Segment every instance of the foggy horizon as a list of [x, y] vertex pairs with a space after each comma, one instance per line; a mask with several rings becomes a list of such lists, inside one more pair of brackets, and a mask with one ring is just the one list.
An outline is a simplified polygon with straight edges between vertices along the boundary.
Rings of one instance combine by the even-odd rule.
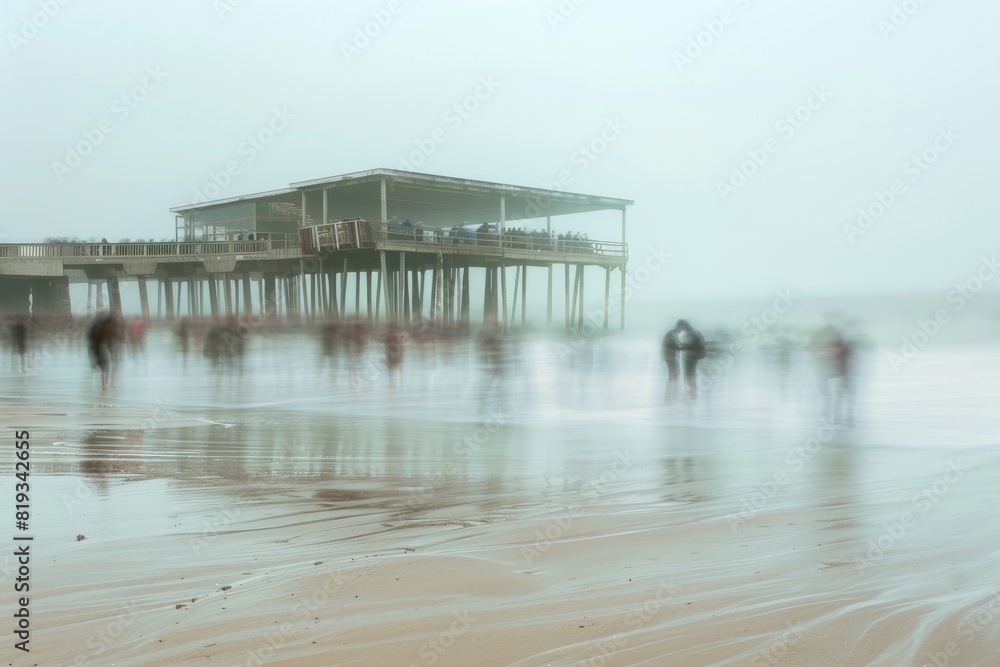
[[[628, 212], [629, 272], [640, 266], [650, 248], [662, 247], [672, 258], [637, 299], [754, 297], [787, 285], [806, 295], [942, 293], [972, 275], [997, 246], [997, 231], [981, 203], [1000, 138], [993, 119], [1000, 97], [980, 76], [1000, 63], [989, 29], [999, 8], [856, 1], [820, 8], [745, 0], [669, 7], [558, 2], [473, 5], [396, 1], [331, 6], [303, 1], [275, 7], [231, 0], [143, 7], [52, 2], [10, 2], [6, 7], [4, 146], [20, 167], [11, 174], [3, 242], [41, 242], [45, 237], [174, 238], [173, 207], [193, 203], [234, 162], [237, 168], [218, 189], [220, 199], [284, 188], [292, 183], [382, 167], [540, 188], [560, 182], [566, 191], [635, 200]], [[595, 222], [553, 218], [553, 230], [587, 232], [592, 239], [620, 240], [616, 213], [603, 229]]]

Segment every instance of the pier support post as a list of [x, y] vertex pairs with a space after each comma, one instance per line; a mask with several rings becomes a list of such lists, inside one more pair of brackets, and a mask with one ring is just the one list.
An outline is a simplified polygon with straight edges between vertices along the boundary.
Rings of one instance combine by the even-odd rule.
[[483, 308], [483, 326], [488, 327], [490, 323], [490, 319], [492, 312], [490, 301], [492, 293], [492, 268], [487, 265], [485, 272]]
[[420, 303], [419, 276], [417, 269], [412, 269], [410, 279], [411, 286], [410, 293], [411, 305], [410, 303], [411, 317], [414, 324], [419, 325], [422, 318], [422, 304]]
[[517, 308], [520, 295], [521, 269], [521, 265], [515, 265], [515, 280], [513, 288], [513, 298], [510, 321], [510, 326], [513, 327], [515, 317], [516, 317], [518, 308]]
[[215, 274], [210, 274], [208, 280], [209, 296], [212, 319], [217, 320], [219, 317], [219, 307], [217, 285], [218, 280]]
[[138, 284], [140, 300], [141, 315], [144, 322], [148, 323], [150, 319], [148, 298], [146, 280], [144, 276], [138, 276]]
[[[548, 267], [547, 303], [546, 310], [546, 322], [547, 326], [551, 326], [552, 318], [553, 294], [553, 264], [550, 263]], [[546, 222], [546, 246], [551, 249], [550, 244], [552, 243], [551, 226], [551, 217], [547, 215]]]
[[345, 256], [343, 265], [343, 269], [341, 277], [341, 291], [340, 295], [341, 317], [342, 320], [346, 320], [347, 314], [346, 308], [347, 294], [347, 279], [349, 274], [348, 269], [348, 260]]
[[[390, 307], [388, 288], [388, 276], [385, 251], [379, 251], [380, 258], [380, 266], [381, 270], [379, 280], [382, 285], [381, 297], [385, 305], [387, 321], [391, 319], [389, 311]], [[385, 181], [383, 178], [382, 182], [383, 222], [385, 222], [384, 218], [385, 214]]]
[[309, 273], [310, 294], [309, 297], [311, 317], [311, 322], [316, 322], [318, 318], [317, 315], [317, 308], [321, 305], [318, 299], [317, 291], [318, 285], [317, 273]]
[[564, 264], [565, 270], [565, 279], [564, 283], [565, 291], [565, 327], [567, 330], [570, 328], [571, 316], [570, 285], [570, 265], [566, 263]]
[[326, 276], [328, 285], [329, 301], [330, 301], [329, 310], [338, 321], [342, 320], [338, 304], [337, 289], [337, 273], [335, 269], [329, 268], [327, 271]]
[[[624, 331], [625, 325], [626, 275], [626, 265], [623, 260], [621, 267], [621, 290], [620, 317], [620, 329]], [[626, 210], [623, 208], [621, 212], [622, 249], [623, 253], [625, 252], [626, 236]]]
[[373, 321], [373, 315], [372, 300], [373, 296], [372, 279], [372, 270], [366, 270], [366, 306], [368, 323], [370, 327]]
[[437, 264], [436, 261], [432, 272], [430, 306], [429, 316], [432, 327], [440, 325], [440, 319], [438, 313], [438, 271]]
[[469, 273], [470, 267], [467, 266], [462, 268], [462, 288], [461, 311], [461, 323], [464, 329], [468, 330], [470, 326], [470, 299], [469, 288], [470, 282]]
[[263, 307], [265, 318], [269, 320], [275, 320], [277, 317], [277, 304], [276, 276], [272, 273], [265, 273], [263, 277], [264, 300]]
[[112, 311], [120, 313], [122, 309], [120, 291], [120, 287], [117, 275], [114, 271], [110, 271], [107, 276], [107, 280], [109, 300], [109, 304]]
[[506, 334], [509, 330], [507, 317], [508, 313], [507, 300], [506, 271], [506, 264], [501, 260], [500, 271], [501, 294], [502, 306], [502, 332]]
[[435, 311], [436, 325], [439, 329], [443, 328], [443, 263], [444, 261], [442, 253], [438, 253], [435, 264], [433, 306]]
[[244, 317], [249, 317], [253, 314], [252, 303], [251, 278], [249, 273], [244, 273], [242, 278], [244, 309]]
[[168, 277], [162, 281], [163, 287], [164, 301], [166, 313], [166, 319], [172, 322], [175, 318], [175, 315], [173, 299], [173, 284], [170, 278]]
[[224, 297], [225, 309], [227, 318], [233, 316], [234, 312], [234, 306], [231, 289], [231, 282], [229, 274], [227, 273], [222, 274], [222, 283], [224, 290]]
[[611, 273], [612, 269], [609, 267], [606, 268], [605, 295], [604, 300], [603, 329], [607, 330], [609, 326], [609, 301], [610, 295]]
[[355, 272], [355, 315], [360, 319], [361, 314], [360, 307], [361, 281], [361, 271], [359, 270]]
[[398, 314], [399, 312], [401, 322], [404, 326], [408, 324], [409, 314], [409, 308], [407, 303], [408, 291], [406, 276], [406, 271], [405, 252], [399, 252], [399, 268], [396, 287], [397, 291], [396, 306]]
[[579, 265], [574, 265], [572, 301], [569, 322], [567, 327], [571, 329], [576, 318], [580, 281], [580, 269]]
[[521, 285], [521, 327], [522, 329], [526, 328], [526, 310], [527, 288], [527, 270], [528, 266], [524, 264], [521, 269], [522, 274]]

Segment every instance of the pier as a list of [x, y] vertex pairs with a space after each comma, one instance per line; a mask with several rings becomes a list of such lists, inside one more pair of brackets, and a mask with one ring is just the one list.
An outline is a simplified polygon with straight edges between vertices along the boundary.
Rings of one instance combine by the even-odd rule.
[[[474, 302], [485, 326], [528, 326], [528, 301], [545, 286], [546, 324], [552, 325], [557, 296], [553, 292], [553, 273], [561, 267], [564, 277], [561, 318], [567, 328], [584, 327], [585, 276], [596, 275], [603, 290], [603, 326], [608, 329], [612, 289], [620, 290], [619, 327], [625, 325], [624, 296], [628, 249], [625, 238], [627, 200], [384, 169], [292, 184], [285, 189], [177, 207], [174, 243], [77, 243], [0, 245], [0, 311], [7, 313], [70, 313], [70, 282], [88, 284], [88, 309], [121, 308], [122, 283], [136, 283], [142, 316], [151, 319], [154, 291], [156, 317], [258, 317], [302, 321], [354, 317], [405, 324], [425, 320], [436, 326], [470, 326]], [[620, 240], [592, 240], [573, 233], [554, 234], [553, 218], [565, 229], [573, 216], [602, 215], [601, 223], [620, 233]]]

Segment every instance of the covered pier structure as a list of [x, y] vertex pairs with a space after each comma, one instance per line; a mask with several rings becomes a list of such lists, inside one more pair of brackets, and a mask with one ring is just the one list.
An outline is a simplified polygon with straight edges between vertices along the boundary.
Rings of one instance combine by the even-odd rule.
[[[111, 308], [121, 307], [120, 281], [137, 282], [143, 317], [151, 317], [146, 283], [156, 282], [157, 312], [169, 319], [180, 316], [251, 316], [313, 321], [354, 316], [405, 323], [424, 320], [440, 326], [469, 324], [472, 311], [481, 311], [485, 325], [526, 326], [529, 276], [546, 286], [546, 322], [553, 322], [553, 273], [561, 263], [564, 277], [565, 326], [579, 327], [603, 313], [584, 313], [585, 269], [604, 274], [603, 324], [608, 327], [613, 274], [617, 271], [622, 298], [616, 305], [621, 328], [625, 324], [624, 299], [628, 251], [625, 238], [628, 200], [385, 169], [380, 169], [297, 183], [279, 190], [177, 207], [175, 243], [0, 244], [0, 280], [9, 296], [0, 306], [5, 312], [26, 312], [30, 293], [32, 311], [69, 311], [69, 282], [88, 283], [88, 311], [96, 294], [100, 309], [105, 291]], [[575, 234], [554, 234], [553, 218], [566, 230], [577, 215], [598, 217], [597, 224], [608, 229], [608, 240], [590, 240]]]
[[[481, 273], [483, 321], [502, 324], [505, 330], [518, 320], [526, 326], [529, 266], [545, 270], [547, 324], [552, 322], [554, 268], [562, 263], [565, 274], [566, 327], [583, 326], [586, 266], [604, 269], [603, 325], [608, 327], [612, 272], [618, 269], [623, 303], [627, 261], [626, 208], [634, 202], [629, 200], [393, 170], [382, 169], [292, 184], [299, 193], [302, 220], [300, 230], [302, 254], [344, 263], [343, 275], [354, 269], [376, 274], [374, 304], [385, 303], [388, 316], [405, 322], [424, 317], [446, 324], [469, 324], [471, 272]], [[609, 240], [595, 241], [572, 234], [556, 235], [552, 229], [553, 218], [595, 213], [607, 213], [601, 222], [609, 231]], [[367, 303], [372, 304], [370, 280], [366, 286]], [[620, 326], [624, 328], [624, 309], [619, 307]]]

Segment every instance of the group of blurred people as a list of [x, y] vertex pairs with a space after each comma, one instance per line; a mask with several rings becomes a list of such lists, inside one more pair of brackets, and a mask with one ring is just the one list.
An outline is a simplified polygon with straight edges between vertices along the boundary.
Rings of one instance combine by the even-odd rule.
[[[379, 365], [393, 384], [400, 380], [408, 345], [419, 353], [446, 356], [462, 338], [473, 344], [472, 353], [478, 358], [485, 380], [495, 383], [503, 377], [510, 362], [507, 352], [508, 340], [497, 324], [485, 327], [473, 337], [467, 325], [432, 329], [423, 321], [407, 329], [393, 321], [376, 334], [366, 318], [355, 317], [343, 321], [331, 319], [318, 326], [318, 369], [329, 369], [345, 359], [351, 383], [358, 384], [368, 366]], [[784, 399], [787, 375], [797, 348], [808, 353], [813, 360], [825, 412], [833, 422], [849, 422], [853, 420], [857, 350], [865, 346], [865, 339], [856, 333], [829, 323], [794, 342], [780, 331], [768, 331], [759, 349], [767, 365], [777, 371]], [[664, 402], [672, 403], [682, 395], [689, 401], [695, 401], [707, 382], [699, 383], [699, 363], [707, 357], [714, 362], [731, 341], [724, 332], [710, 333], [709, 340], [687, 320], [681, 319], [663, 336], [659, 351], [667, 373]], [[197, 348], [215, 371], [242, 371], [252, 327], [232, 316], [223, 322], [182, 318], [173, 331], [186, 368], [191, 351]], [[93, 367], [100, 373], [102, 391], [114, 385], [116, 372], [127, 349], [135, 361], [145, 360], [148, 323], [138, 316], [126, 321], [119, 312], [101, 312], [86, 326], [86, 346]], [[24, 314], [6, 318], [14, 370], [24, 374], [31, 369], [31, 338], [40, 338], [47, 322], [43, 317], [38, 321]], [[577, 345], [564, 361], [575, 369], [592, 364], [585, 356], [592, 353], [590, 345]], [[381, 354], [369, 355], [367, 349], [372, 340], [380, 342]], [[283, 331], [289, 326], [271, 322], [267, 327]], [[711, 381], [713, 366], [700, 374]], [[79, 325], [75, 325], [75, 339], [79, 340]]]
[[[831, 323], [818, 328], [802, 341], [801, 347], [812, 357], [824, 414], [834, 423], [851, 423], [854, 417], [854, 399], [857, 371], [856, 364], [859, 350], [869, 346], [867, 339], [858, 332]], [[726, 332], [719, 332], [709, 340], [686, 320], [680, 319], [662, 338], [660, 357], [666, 365], [667, 379], [664, 401], [669, 403], [674, 400], [682, 378], [686, 388], [686, 398], [692, 401], [697, 398], [699, 385], [698, 362], [707, 357], [724, 357], [734, 339]], [[766, 364], [776, 372], [780, 387], [782, 398], [786, 398], [786, 387], [789, 370], [793, 364], [793, 354], [798, 345], [782, 331], [770, 331], [761, 344], [759, 349]], [[730, 366], [716, 363], [720, 368]], [[744, 345], [738, 344], [737, 349], [743, 349]]]

